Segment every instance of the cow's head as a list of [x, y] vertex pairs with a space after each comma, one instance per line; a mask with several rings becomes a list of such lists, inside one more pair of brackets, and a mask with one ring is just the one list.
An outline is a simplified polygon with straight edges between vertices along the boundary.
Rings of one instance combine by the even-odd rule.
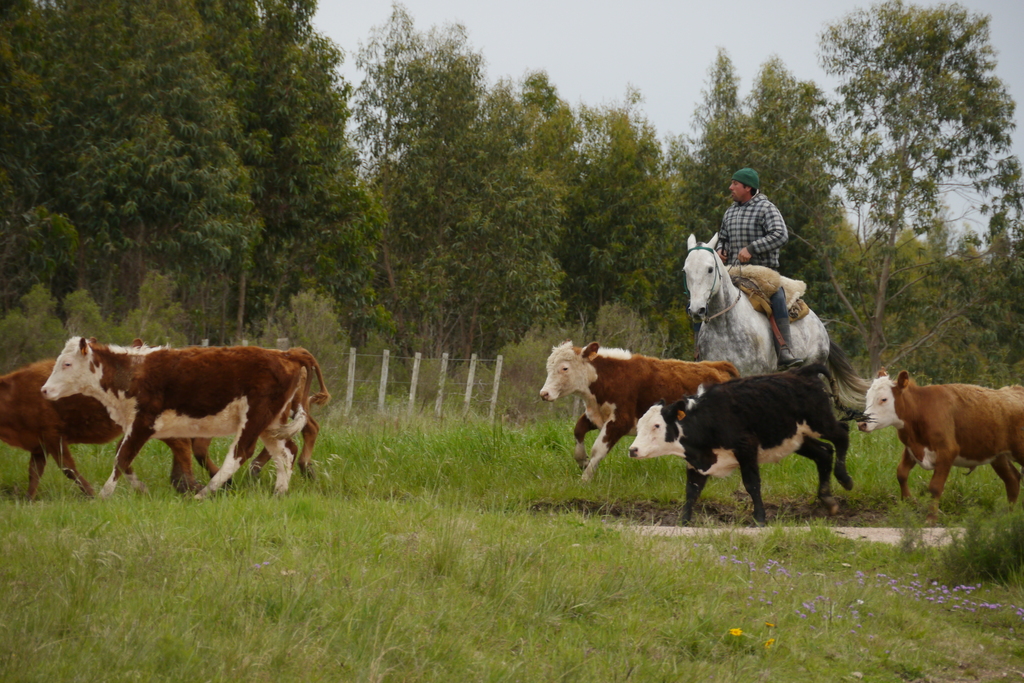
[[883, 367], [870, 386], [866, 394], [865, 419], [858, 422], [858, 430], [865, 432], [869, 432], [891, 426], [903, 429], [904, 423], [898, 416], [896, 412], [896, 396], [911, 382], [909, 374], [906, 370], [900, 372], [896, 382], [891, 380]]
[[45, 398], [52, 400], [75, 394], [101, 391], [100, 384], [102, 372], [93, 358], [93, 343], [83, 337], [73, 337], [68, 342], [56, 361], [51, 374], [40, 390]]
[[592, 362], [597, 356], [614, 357], [628, 359], [632, 354], [621, 349], [602, 349], [597, 341], [592, 342], [584, 348], [574, 347], [571, 340], [567, 340], [560, 345], [553, 347], [547, 362], [547, 379], [539, 395], [548, 402], [573, 393], [588, 394], [590, 385], [597, 379], [597, 371]]
[[[685, 415], [679, 403], [667, 407], [662, 400], [650, 407], [646, 413], [638, 420], [636, 427], [636, 437], [628, 451], [631, 458], [642, 459], [657, 457], [664, 455], [675, 455], [686, 458], [684, 451], [678, 440], [680, 432], [678, 424]], [[669, 438], [668, 433], [676, 434], [676, 438]]]

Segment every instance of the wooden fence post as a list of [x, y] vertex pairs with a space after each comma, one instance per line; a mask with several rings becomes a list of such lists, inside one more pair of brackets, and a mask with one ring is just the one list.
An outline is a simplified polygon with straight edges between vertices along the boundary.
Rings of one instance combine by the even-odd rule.
[[420, 352], [416, 352], [414, 358], [409, 399], [409, 406], [408, 411], [409, 417], [413, 416], [415, 409], [415, 401], [421, 361], [422, 356]]
[[379, 388], [378, 405], [378, 411], [383, 412], [385, 408], [386, 387], [387, 383], [389, 359], [389, 349], [383, 350], [381, 375]]
[[473, 385], [475, 380], [475, 373], [478, 356], [474, 353], [471, 357], [466, 389], [464, 403], [464, 414], [468, 414], [470, 409]]
[[347, 417], [351, 411], [354, 394], [355, 376], [356, 354], [356, 347], [350, 347], [350, 353], [348, 369], [346, 396], [344, 415]]
[[494, 419], [499, 389], [499, 384], [503, 361], [503, 356], [498, 354], [494, 374], [493, 389], [490, 404], [489, 418], [492, 423]]
[[441, 367], [438, 382], [438, 390], [435, 405], [435, 414], [437, 418], [441, 418], [442, 412], [444, 389], [446, 378], [449, 355], [446, 351], [442, 355]]

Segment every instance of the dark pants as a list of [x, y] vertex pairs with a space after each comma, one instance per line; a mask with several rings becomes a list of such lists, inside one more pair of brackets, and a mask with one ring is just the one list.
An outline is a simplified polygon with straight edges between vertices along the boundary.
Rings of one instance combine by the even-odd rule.
[[770, 301], [774, 318], [784, 339], [786, 340], [787, 345], [791, 345], [789, 313], [786, 304], [786, 296], [783, 288], [779, 287], [777, 291], [770, 297]]

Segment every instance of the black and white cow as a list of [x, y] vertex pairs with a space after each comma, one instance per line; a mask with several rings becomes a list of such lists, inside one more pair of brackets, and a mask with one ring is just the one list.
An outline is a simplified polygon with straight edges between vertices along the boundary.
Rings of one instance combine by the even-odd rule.
[[818, 375], [829, 377], [829, 370], [823, 364], [814, 364], [788, 372], [742, 378], [712, 386], [696, 397], [687, 397], [670, 405], [656, 404], [638, 421], [636, 438], [628, 453], [634, 458], [649, 458], [672, 453], [687, 460], [687, 490], [682, 522], [688, 524], [694, 506], [710, 476], [725, 477], [738, 467], [745, 487], [753, 501], [755, 523], [765, 524], [765, 511], [761, 497], [759, 464], [777, 462], [794, 451], [816, 462], [819, 478], [818, 496], [831, 515], [838, 513], [838, 503], [831, 495], [830, 476], [833, 472], [833, 447], [819, 439], [826, 439], [835, 446], [834, 474], [845, 489], [852, 489], [853, 482], [846, 470], [845, 459], [849, 444], [848, 426], [834, 416], [830, 396]]

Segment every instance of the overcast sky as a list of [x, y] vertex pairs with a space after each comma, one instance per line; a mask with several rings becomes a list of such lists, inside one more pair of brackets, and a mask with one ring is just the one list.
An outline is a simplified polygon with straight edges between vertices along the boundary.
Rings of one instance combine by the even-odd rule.
[[[629, 87], [637, 88], [644, 100], [640, 107], [663, 140], [669, 134], [691, 134], [693, 112], [703, 96], [709, 69], [720, 47], [725, 49], [736, 67], [742, 95], [746, 95], [759, 68], [772, 56], [778, 56], [795, 78], [814, 81], [831, 93], [835, 84], [827, 80], [818, 62], [820, 35], [826, 24], [837, 22], [854, 9], [870, 7], [874, 3], [845, 0], [801, 0], [702, 2], [687, 0], [640, 0], [597, 2], [590, 0], [521, 0], [510, 2], [483, 2], [479, 0], [406, 0], [403, 4], [420, 32], [458, 22], [466, 28], [471, 47], [485, 57], [487, 78], [492, 83], [503, 77], [518, 79], [529, 71], [544, 70], [562, 98], [572, 105], [622, 104]], [[1024, 159], [1024, 131], [1020, 130], [1024, 100], [1024, 0], [965, 0], [959, 3], [973, 12], [991, 15], [991, 40], [997, 52], [997, 73], [1017, 103], [1014, 153]], [[355, 67], [355, 54], [368, 40], [372, 29], [388, 22], [393, 4], [382, 0], [366, 0], [357, 3], [322, 0], [314, 24], [346, 53], [343, 76], [357, 86], [363, 75]]]

